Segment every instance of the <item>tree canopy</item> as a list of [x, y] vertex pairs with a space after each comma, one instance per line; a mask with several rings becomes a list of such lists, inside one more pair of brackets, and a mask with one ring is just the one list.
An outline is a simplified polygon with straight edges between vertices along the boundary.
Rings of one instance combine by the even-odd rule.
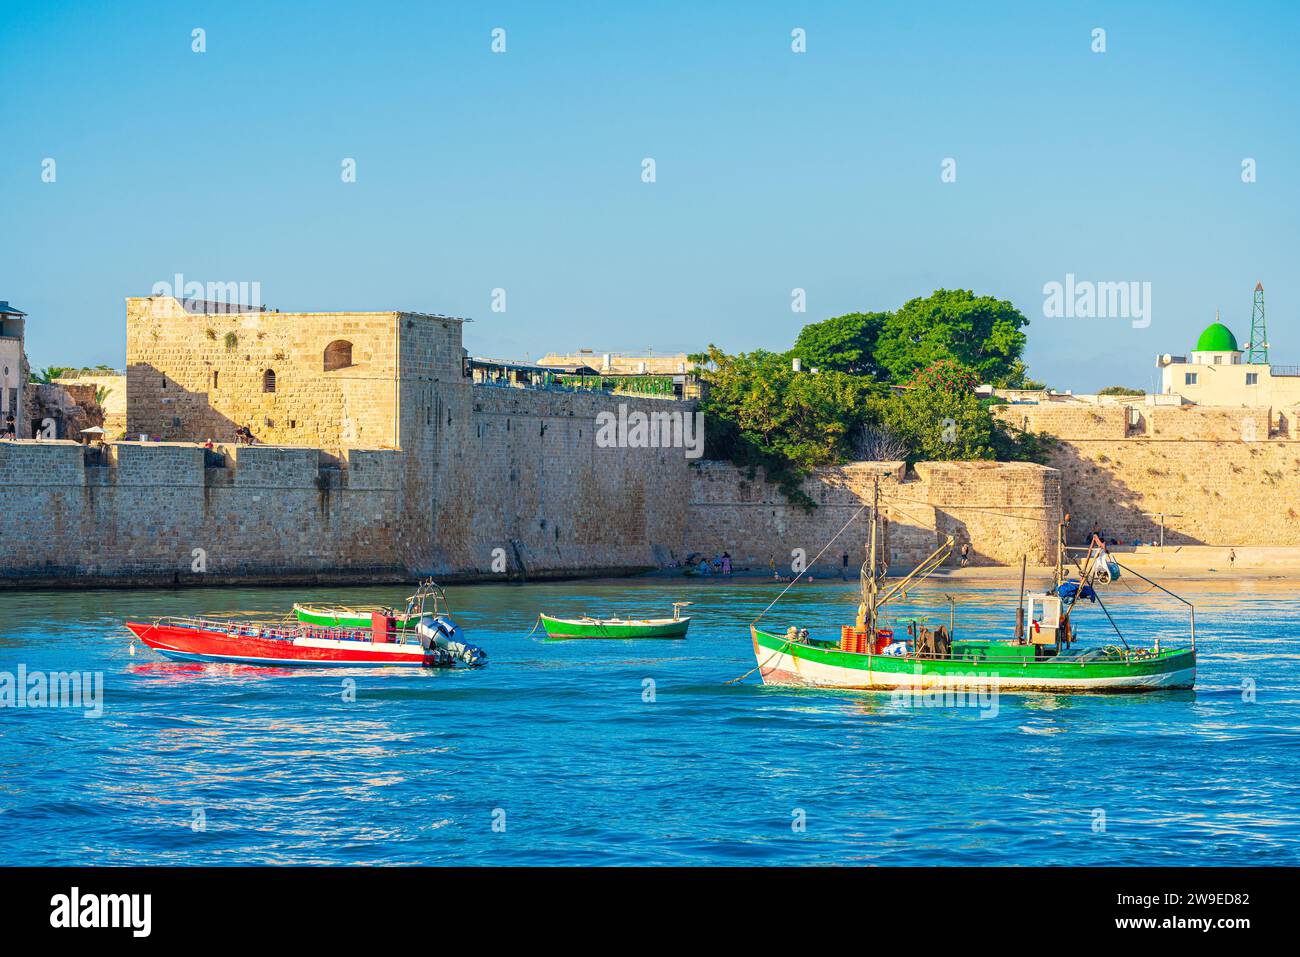
[[[1009, 303], [966, 291], [938, 290], [929, 296], [910, 300], [896, 312], [855, 312], [809, 324], [802, 329], [789, 353], [760, 350], [730, 356], [714, 346], [694, 357], [708, 386], [703, 403], [708, 457], [763, 467], [791, 499], [813, 507], [799, 489], [799, 480], [812, 468], [849, 461], [856, 455], [897, 455], [908, 460], [1015, 459], [1044, 460], [1045, 439], [1020, 432], [992, 416], [990, 401], [974, 394], [978, 383], [1019, 386], [1026, 383], [1022, 354], [1028, 320]], [[799, 357], [803, 370], [794, 372], [791, 359]]]
[[793, 354], [801, 358], [808, 367], [880, 379], [881, 370], [874, 357], [879, 334], [889, 317], [888, 312], [851, 313], [804, 326], [794, 345]]
[[940, 289], [927, 297], [911, 299], [886, 319], [876, 341], [874, 359], [893, 382], [904, 382], [915, 372], [943, 359], [955, 360], [973, 371], [980, 381], [999, 386], [1020, 387], [1025, 377], [1025, 367], [1021, 359], [1027, 336], [1021, 331], [1029, 320], [1009, 302], [988, 296], [976, 296], [972, 291]]
[[1130, 397], [1143, 396], [1146, 394], [1144, 390], [1128, 387], [1115, 385], [1106, 387], [1100, 390], [1098, 394], [1103, 395], [1130, 396]]

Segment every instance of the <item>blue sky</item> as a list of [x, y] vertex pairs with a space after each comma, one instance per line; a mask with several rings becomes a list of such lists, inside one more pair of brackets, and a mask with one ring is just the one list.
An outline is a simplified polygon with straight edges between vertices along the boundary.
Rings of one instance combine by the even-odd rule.
[[[472, 316], [466, 342], [475, 354], [533, 358], [550, 349], [787, 349], [804, 323], [853, 310], [890, 309], [941, 286], [1010, 298], [1029, 318], [1029, 371], [1055, 387], [1089, 390], [1116, 383], [1151, 388], [1156, 353], [1186, 349], [1217, 308], [1245, 342], [1255, 281], [1266, 287], [1274, 362], [1300, 363], [1300, 132], [1300, 59], [1294, 52], [1300, 5], [1285, 3], [879, 3], [444, 4], [440, 3], [0, 3], [0, 211], [0, 294], [30, 313], [28, 350], [34, 366], [124, 363], [124, 300], [180, 273], [192, 281], [260, 281], [264, 303], [286, 310], [407, 309]], [[1042, 285], [1070, 273], [1083, 280], [1152, 282], [1151, 326], [1136, 330], [1128, 320], [1044, 318]], [[807, 289], [807, 313], [791, 312], [793, 288]], [[494, 27], [506, 29], [506, 54], [490, 52]], [[793, 28], [806, 29], [807, 53], [791, 52]], [[1242, 159], [1256, 160], [1258, 182], [1242, 183]], [[206, 30], [207, 53], [191, 52], [193, 28]], [[957, 160], [957, 182], [940, 181], [944, 158]], [[1091, 52], [1093, 28], [1106, 29], [1106, 53]], [[356, 159], [357, 182], [341, 182], [341, 162]], [[642, 183], [643, 158], [655, 159], [657, 182]], [[41, 182], [43, 159], [56, 160], [56, 182]], [[493, 289], [506, 289], [506, 312], [491, 311]]]

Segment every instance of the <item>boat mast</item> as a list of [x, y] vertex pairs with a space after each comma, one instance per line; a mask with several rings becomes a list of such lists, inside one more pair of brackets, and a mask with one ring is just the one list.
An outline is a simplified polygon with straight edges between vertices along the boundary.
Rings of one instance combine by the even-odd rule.
[[1025, 591], [1025, 581], [1027, 565], [1027, 553], [1022, 558], [1022, 570], [1018, 600], [1018, 604], [1014, 640], [1019, 643], [1025, 636], [1025, 609], [1024, 605]]
[[1057, 587], [1064, 581], [1064, 562], [1065, 534], [1066, 524], [1064, 518], [1058, 519], [1058, 541], [1055, 577]]
[[860, 604], [856, 623], [858, 629], [869, 629], [867, 634], [875, 636], [877, 628], [877, 605], [878, 589], [877, 570], [879, 491], [879, 476], [874, 479], [871, 513], [871, 524], [868, 549], [869, 555], [862, 580], [863, 600]]

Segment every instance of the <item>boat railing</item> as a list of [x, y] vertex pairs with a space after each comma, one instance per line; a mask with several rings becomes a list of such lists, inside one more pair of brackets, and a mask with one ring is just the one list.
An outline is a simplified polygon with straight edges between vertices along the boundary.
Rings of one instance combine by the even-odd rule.
[[[945, 655], [933, 655], [921, 656], [914, 653], [903, 655], [894, 655], [869, 652], [851, 652], [871, 657], [896, 659], [911, 662], [947, 662], [971, 664], [988, 663], [992, 665], [1028, 665], [1055, 662], [1066, 664], [1094, 662], [1099, 660], [1132, 661], [1141, 660], [1151, 656], [1151, 651], [1139, 648], [1124, 648], [1117, 645], [1091, 647], [1062, 654], [1028, 657], [1024, 655], [984, 654], [975, 654], [973, 649], [956, 649]], [[839, 649], [838, 641], [824, 639], [814, 639], [808, 642], [829, 649]]]
[[[367, 629], [329, 626], [313, 626], [300, 623], [284, 624], [276, 622], [246, 621], [189, 616], [167, 616], [156, 619], [156, 624], [165, 627], [178, 627], [217, 632], [233, 637], [244, 637], [291, 641], [300, 638], [314, 638], [330, 640], [372, 641]], [[401, 640], [389, 642], [395, 644], [419, 643], [417, 638], [414, 642], [404, 636]]]

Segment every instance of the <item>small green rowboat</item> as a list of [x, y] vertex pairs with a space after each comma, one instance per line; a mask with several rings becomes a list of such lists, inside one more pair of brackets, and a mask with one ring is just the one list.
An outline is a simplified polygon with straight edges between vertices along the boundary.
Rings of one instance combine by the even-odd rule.
[[674, 617], [657, 619], [634, 619], [581, 617], [574, 619], [566, 619], [540, 614], [540, 622], [548, 637], [554, 639], [685, 639], [691, 618], [680, 616], [680, 607], [691, 603], [683, 602], [674, 604]]
[[[295, 618], [300, 622], [319, 626], [370, 629], [372, 622], [372, 613], [390, 612], [392, 610], [378, 606], [366, 606], [362, 607], [313, 605], [296, 603], [293, 607]], [[397, 630], [413, 630], [419, 620], [419, 615], [399, 614], [394, 614]]]
[[295, 603], [293, 613], [297, 621], [317, 626], [370, 629], [372, 625], [372, 614], [377, 613], [391, 616], [396, 623], [392, 626], [399, 632], [414, 631], [426, 613], [435, 616], [448, 612], [445, 592], [431, 579], [422, 581], [414, 595], [407, 597], [403, 611], [380, 605], [368, 606], [318, 605]]

